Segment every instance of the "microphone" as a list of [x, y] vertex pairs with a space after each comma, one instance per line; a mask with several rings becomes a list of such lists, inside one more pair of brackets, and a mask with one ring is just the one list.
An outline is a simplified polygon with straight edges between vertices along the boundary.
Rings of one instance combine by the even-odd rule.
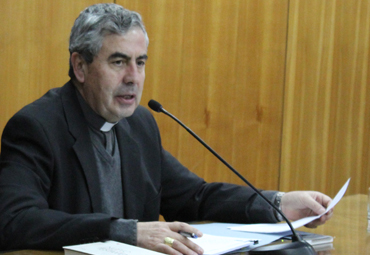
[[152, 99], [148, 103], [148, 105], [152, 110], [157, 112], [161, 112], [169, 116], [184, 128], [196, 139], [205, 147], [225, 165], [244, 182], [250, 187], [271, 206], [279, 213], [289, 226], [291, 230], [292, 234], [292, 243], [287, 243], [262, 246], [256, 248], [249, 251], [248, 250], [248, 254], [253, 255], [265, 255], [269, 254], [280, 255], [294, 255], [298, 254], [303, 255], [317, 255], [316, 251], [314, 250], [312, 246], [302, 239], [296, 232], [291, 223], [279, 208], [278, 208], [247, 180], [236, 170], [209, 146], [197, 135], [189, 128], [183, 124], [180, 120], [164, 109], [160, 103]]

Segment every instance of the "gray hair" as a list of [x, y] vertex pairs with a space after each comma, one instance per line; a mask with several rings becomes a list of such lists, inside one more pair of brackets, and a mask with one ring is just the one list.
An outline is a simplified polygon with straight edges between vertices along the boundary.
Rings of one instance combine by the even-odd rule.
[[[147, 44], [149, 44], [149, 39], [143, 23], [140, 14], [123, 8], [122, 6], [115, 4], [97, 4], [88, 7], [80, 13], [73, 26], [71, 31], [69, 43], [69, 49], [70, 55], [74, 52], [79, 53], [88, 64], [92, 63], [94, 58], [100, 50], [103, 42], [104, 36], [111, 34], [117, 34], [124, 35], [131, 29], [136, 27], [140, 28], [144, 32]], [[70, 59], [69, 77], [75, 78], [72, 65]]]

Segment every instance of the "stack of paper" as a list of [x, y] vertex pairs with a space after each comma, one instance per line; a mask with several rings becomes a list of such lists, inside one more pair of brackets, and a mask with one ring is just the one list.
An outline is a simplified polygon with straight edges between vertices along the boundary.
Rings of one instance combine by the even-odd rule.
[[205, 234], [200, 238], [195, 239], [191, 238], [188, 238], [192, 241], [202, 247], [204, 251], [204, 255], [214, 255], [223, 254], [232, 251], [238, 250], [238, 249], [247, 247], [253, 244], [253, 240], [245, 238], [239, 238], [219, 236]]

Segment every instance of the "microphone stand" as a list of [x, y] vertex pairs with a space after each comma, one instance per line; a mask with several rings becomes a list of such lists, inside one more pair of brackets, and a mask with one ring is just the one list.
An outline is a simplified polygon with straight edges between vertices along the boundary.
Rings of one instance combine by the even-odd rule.
[[169, 116], [184, 128], [226, 166], [243, 181], [250, 187], [271, 206], [280, 214], [289, 226], [292, 232], [292, 241], [293, 242], [289, 243], [270, 245], [258, 247], [252, 250], [248, 251], [248, 254], [253, 255], [264, 255], [268, 254], [281, 255], [313, 255], [317, 254], [311, 245], [302, 239], [296, 232], [291, 223], [283, 213], [281, 210], [280, 210], [268, 199], [256, 188], [236, 170], [218, 154], [207, 144], [197, 135], [189, 128], [173, 115], [164, 109], [161, 104], [154, 100], [149, 100], [148, 106], [153, 110], [157, 112], [161, 112]]

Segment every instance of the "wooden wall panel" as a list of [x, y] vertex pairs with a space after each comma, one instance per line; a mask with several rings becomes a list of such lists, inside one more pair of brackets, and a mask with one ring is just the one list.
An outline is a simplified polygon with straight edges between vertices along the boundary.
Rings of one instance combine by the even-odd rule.
[[370, 184], [370, 79], [369, 56], [370, 44], [370, 0], [351, 0], [331, 1], [313, 0], [308, 1], [290, 0], [287, 74], [285, 87], [283, 139], [280, 188], [284, 190], [305, 189], [314, 189], [322, 191], [330, 195], [334, 195], [344, 183], [347, 178], [353, 177], [347, 194], [365, 193]]
[[1, 133], [9, 118], [22, 107], [38, 98], [47, 92], [50, 88], [62, 86], [69, 79], [68, 75], [69, 61], [68, 43], [70, 31], [75, 19], [82, 10], [91, 4], [105, 1], [91, 0], [83, 0], [79, 1], [69, 0], [24, 0], [12, 1], [1, 1], [2, 18], [0, 20], [0, 127]]
[[[151, 97], [160, 101], [165, 108], [183, 121], [237, 169], [261, 188], [277, 189], [278, 175], [280, 155], [282, 106], [286, 39], [287, 1], [250, 1], [195, 0], [173, 1], [169, 0], [151, 1], [121, 1], [116, 2], [142, 14], [150, 39], [146, 84], [142, 102], [144, 106]], [[154, 113], [161, 131], [164, 146], [191, 170], [209, 181], [227, 181], [235, 183], [242, 183], [186, 132], [166, 116]]]
[[[370, 102], [369, 82], [370, 0], [312, 0], [308, 1], [290, 0], [156, 0], [115, 0], [119, 4], [139, 12], [143, 16], [150, 38], [147, 77], [142, 104], [153, 98], [161, 102], [165, 108], [180, 118], [244, 175], [260, 188], [289, 190], [296, 189], [316, 189], [333, 195], [348, 176], [352, 177], [349, 193], [365, 193], [366, 187], [370, 185]], [[80, 1], [66, 0], [30, 0], [9, 1], [3, 0], [1, 6], [3, 15], [0, 24], [0, 131], [10, 117], [23, 106], [41, 96], [50, 88], [63, 85], [68, 79], [68, 39], [71, 26], [81, 10], [91, 4], [103, 1], [87, 0]], [[166, 116], [154, 113], [160, 127], [164, 146], [191, 170], [209, 181], [241, 182], [195, 141], [192, 137]]]

